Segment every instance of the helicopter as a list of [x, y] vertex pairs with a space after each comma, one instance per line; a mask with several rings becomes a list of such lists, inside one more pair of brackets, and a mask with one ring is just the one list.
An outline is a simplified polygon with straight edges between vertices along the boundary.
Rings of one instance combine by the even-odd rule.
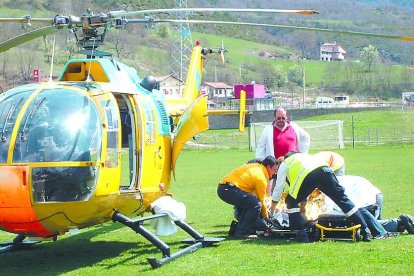
[[[204, 237], [181, 219], [173, 222], [190, 235], [189, 246], [172, 255], [165, 243], [142, 225], [145, 221], [165, 217], [164, 213], [135, 218], [151, 211], [152, 204], [158, 199], [169, 194], [171, 176], [174, 172], [178, 157], [185, 143], [191, 138], [208, 129], [207, 96], [200, 93], [204, 61], [209, 54], [222, 54], [227, 50], [222, 47], [215, 49], [203, 48], [197, 43], [193, 50], [183, 95], [179, 100], [167, 102], [155, 86], [154, 78], [148, 77], [140, 78], [135, 69], [118, 61], [109, 53], [96, 49], [103, 44], [108, 28], [122, 29], [127, 24], [139, 23], [146, 24], [163, 23], [228, 24], [316, 30], [312, 28], [255, 23], [198, 20], [157, 19], [147, 14], [174, 13], [179, 11], [198, 12], [233, 12], [317, 14], [315, 10], [234, 9], [190, 8], [132, 11], [117, 11], [106, 13], [94, 13], [88, 10], [82, 17], [59, 15], [49, 18], [32, 18], [29, 14], [19, 18], [0, 18], [0, 22], [13, 22], [21, 24], [41, 23], [47, 25], [0, 43], [0, 53], [34, 39], [65, 29], [72, 30], [86, 58], [68, 60], [57, 80], [19, 86], [0, 94], [0, 229], [18, 235], [12, 242], [4, 243], [0, 251], [4, 252], [33, 244], [32, 239], [56, 240], [58, 236], [109, 221], [119, 222], [129, 227], [155, 245], [162, 253], [162, 259], [148, 258], [153, 269], [183, 255], [218, 242], [224, 239]], [[369, 34], [374, 36], [413, 41], [413, 37], [405, 37]], [[318, 30], [328, 32], [338, 32], [331, 29]], [[367, 35], [362, 33], [343, 32], [358, 35]], [[179, 119], [174, 125], [173, 117]], [[144, 18], [129, 18], [140, 15]]]
[[[18, 235], [14, 240], [1, 246], [3, 252], [33, 244], [31, 240], [54, 239], [68, 232], [74, 233], [81, 229], [109, 221], [119, 222], [131, 228], [155, 245], [162, 253], [163, 259], [147, 258], [152, 267], [156, 267], [198, 248], [210, 245], [224, 239], [204, 237], [181, 219], [173, 222], [193, 237], [188, 247], [172, 255], [168, 245], [143, 226], [144, 221], [160, 218], [167, 214], [156, 214], [131, 220], [151, 210], [151, 204], [160, 197], [167, 196], [178, 155], [187, 141], [208, 128], [207, 97], [200, 94], [204, 60], [208, 54], [222, 54], [226, 51], [223, 47], [216, 49], [203, 48], [198, 44], [194, 46], [182, 99], [167, 103], [155, 86], [154, 78], [148, 77], [140, 78], [134, 69], [114, 59], [111, 54], [96, 49], [103, 44], [108, 28], [120, 29], [131, 23], [151, 24], [168, 21], [164, 19], [158, 20], [148, 17], [140, 19], [126, 19], [139, 14], [177, 12], [169, 9], [128, 12], [121, 11], [95, 14], [88, 10], [82, 17], [58, 15], [51, 18], [33, 18], [29, 15], [19, 18], [0, 18], [0, 22], [14, 22], [23, 24], [44, 23], [48, 25], [10, 39], [0, 44], [0, 53], [31, 40], [68, 28], [75, 34], [78, 44], [86, 58], [68, 60], [57, 80], [23, 85], [0, 94], [0, 229]], [[259, 10], [215, 9], [188, 9], [196, 12], [211, 11], [259, 12]], [[313, 11], [260, 10], [267, 13], [290, 12], [313, 14]], [[179, 118], [172, 137], [173, 118]]]

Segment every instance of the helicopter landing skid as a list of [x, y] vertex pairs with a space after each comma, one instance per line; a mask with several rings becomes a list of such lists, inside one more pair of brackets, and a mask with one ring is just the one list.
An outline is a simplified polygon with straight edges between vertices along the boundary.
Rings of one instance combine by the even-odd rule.
[[3, 253], [18, 249], [25, 249], [29, 248], [33, 245], [42, 242], [40, 241], [24, 241], [24, 240], [27, 236], [22, 234], [18, 234], [16, 238], [13, 239], [13, 241], [9, 242], [0, 243], [0, 253]]
[[115, 222], [117, 221], [129, 227], [152, 243], [161, 251], [163, 256], [161, 259], [157, 259], [154, 257], [148, 257], [147, 259], [150, 264], [153, 268], [158, 268], [162, 266], [162, 265], [187, 254], [193, 252], [202, 247], [206, 247], [216, 243], [224, 240], [224, 238], [205, 238], [188, 224], [181, 220], [173, 222], [190, 235], [193, 237], [182, 242], [192, 245], [190, 245], [173, 254], [170, 253], [170, 248], [165, 242], [158, 238], [155, 234], [151, 232], [142, 225], [144, 221], [162, 217], [167, 216], [167, 214], [157, 214], [150, 216], [138, 219], [132, 220], [116, 211], [111, 219]]

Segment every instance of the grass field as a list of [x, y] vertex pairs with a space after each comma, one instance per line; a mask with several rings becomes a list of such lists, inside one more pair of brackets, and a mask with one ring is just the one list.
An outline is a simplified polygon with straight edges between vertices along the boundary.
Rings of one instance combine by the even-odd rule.
[[[146, 257], [154, 256], [160, 258], [161, 254], [146, 240], [129, 229], [118, 224], [106, 223], [106, 224], [83, 230], [76, 236], [65, 235], [56, 242], [46, 242], [35, 246], [30, 250], [15, 251], [2, 254], [0, 259], [1, 275], [118, 275], [155, 274], [202, 275], [272, 275], [281, 274], [298, 275], [311, 274], [340, 275], [370, 274], [413, 275], [414, 235], [402, 235], [398, 237], [369, 243], [319, 242], [308, 244], [300, 244], [282, 239], [265, 239], [253, 241], [227, 240], [214, 247], [200, 249], [196, 252], [178, 259], [156, 270], [152, 270], [146, 261]], [[232, 208], [220, 200], [216, 194], [217, 184], [221, 177], [233, 168], [253, 157], [253, 152], [236, 150], [214, 151], [185, 150], [179, 158], [177, 166], [177, 180], [172, 187], [172, 192], [177, 200], [185, 203], [187, 208], [187, 222], [205, 236], [225, 237], [232, 217]], [[414, 145], [350, 149], [341, 151], [347, 162], [347, 174], [364, 176], [381, 189], [385, 196], [384, 217], [395, 217], [403, 213], [414, 214], [414, 171], [412, 167]], [[165, 238], [175, 252], [179, 249], [181, 240], [188, 237], [181, 229], [177, 234]], [[13, 238], [11, 234], [0, 233], [0, 241], [7, 241]]]
[[[343, 121], [343, 139], [346, 147], [358, 147], [397, 144], [410, 144], [414, 143], [414, 108], [407, 110], [385, 110], [363, 111], [357, 111], [346, 113], [335, 113], [311, 117], [302, 120], [304, 121], [337, 120]], [[200, 138], [187, 145], [191, 148], [242, 149], [249, 149], [249, 129], [247, 128], [246, 132], [242, 133], [233, 129], [219, 130], [209, 130], [201, 134]], [[311, 137], [311, 149], [318, 149], [318, 145], [327, 146], [321, 142], [329, 139], [333, 139], [329, 132], [324, 132], [320, 135]], [[262, 128], [258, 128], [256, 138], [259, 139]], [[336, 127], [329, 130], [333, 132], [338, 130]]]
[[397, 111], [393, 110], [387, 110], [369, 111], [346, 113], [336, 113], [312, 117], [304, 120], [318, 121], [319, 120], [339, 120], [343, 121], [343, 135], [345, 140], [350, 141], [352, 140], [353, 131], [356, 140], [363, 141], [368, 141], [370, 138], [372, 143], [378, 141], [380, 142], [385, 139], [389, 142], [391, 140], [395, 140], [396, 143], [404, 137], [414, 142], [414, 112], [413, 108], [408, 110], [401, 110]]

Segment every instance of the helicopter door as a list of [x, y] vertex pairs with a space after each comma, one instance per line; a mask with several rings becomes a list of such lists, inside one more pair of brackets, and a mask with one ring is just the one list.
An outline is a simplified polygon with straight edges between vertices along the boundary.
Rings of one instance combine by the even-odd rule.
[[97, 184], [96, 194], [97, 196], [110, 194], [119, 191], [121, 172], [120, 168], [121, 160], [119, 152], [120, 152], [120, 124], [119, 111], [116, 100], [113, 98], [112, 94], [106, 94], [104, 95], [97, 96], [96, 100], [100, 103], [104, 118], [103, 128], [104, 130], [103, 135], [106, 131], [106, 148], [104, 142], [103, 147], [103, 160], [105, 161], [100, 172], [100, 179], [106, 184], [102, 185]]
[[176, 161], [181, 150], [185, 143], [193, 137], [209, 128], [207, 112], [207, 95], [203, 95], [194, 100], [192, 104], [188, 106], [177, 125], [176, 135], [173, 142], [172, 157], [172, 169], [174, 173], [175, 167]]
[[135, 153], [137, 152], [136, 145], [135, 124], [135, 120], [134, 115], [135, 111], [131, 102], [131, 100], [128, 95], [118, 94], [115, 97], [117, 101], [118, 106], [121, 120], [120, 124], [121, 126], [121, 181], [120, 186], [121, 190], [125, 190], [133, 188], [135, 183], [136, 175], [136, 167], [137, 157]]
[[150, 192], [159, 192], [161, 183], [165, 183], [164, 174], [165, 170], [170, 170], [170, 164], [168, 161], [168, 166], [164, 171], [166, 158], [164, 142], [165, 144], [164, 136], [160, 134], [159, 129], [161, 119], [158, 115], [155, 103], [152, 95], [136, 95], [134, 98], [135, 100], [138, 118], [139, 146], [139, 176], [138, 187], [143, 193]]

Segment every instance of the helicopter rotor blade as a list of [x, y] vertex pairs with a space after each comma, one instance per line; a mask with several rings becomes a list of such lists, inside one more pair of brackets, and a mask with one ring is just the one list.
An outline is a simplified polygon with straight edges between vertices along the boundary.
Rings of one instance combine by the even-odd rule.
[[[226, 8], [180, 8], [176, 9], [156, 9], [137, 11], [128, 12], [124, 12], [123, 16], [129, 16], [141, 14], [160, 13], [188, 12], [240, 12], [247, 13], [245, 12], [264, 13], [291, 13], [302, 14], [307, 15], [318, 14], [319, 12], [315, 10], [297, 10], [275, 9], [248, 9]], [[113, 12], [114, 14], [119, 12]]]
[[7, 22], [14, 23], [33, 23], [31, 22], [38, 23], [53, 23], [54, 18], [31, 18], [31, 16], [29, 15], [27, 15], [21, 18], [0, 18], [0, 23], [9, 23]]
[[[386, 34], [369, 33], [353, 31], [345, 31], [341, 30], [327, 29], [311, 27], [295, 26], [289, 25], [267, 24], [263, 23], [243, 22], [218, 21], [200, 20], [194, 20], [156, 19], [150, 19], [150, 23], [161, 23], [165, 22], [178, 23], [185, 23], [206, 24], [239, 25], [252, 26], [267, 27], [287, 29], [311, 31], [332, 33], [339, 34], [347, 34], [352, 35], [374, 37], [392, 39], [406, 41], [414, 41], [414, 36], [384, 35]], [[128, 19], [128, 23], [135, 23], [133, 19]]]
[[40, 28], [26, 33], [10, 39], [0, 44], [0, 53], [5, 51], [13, 47], [20, 45], [24, 43], [42, 36], [48, 35], [53, 33], [58, 30], [55, 26], [45, 26], [47, 27]]

